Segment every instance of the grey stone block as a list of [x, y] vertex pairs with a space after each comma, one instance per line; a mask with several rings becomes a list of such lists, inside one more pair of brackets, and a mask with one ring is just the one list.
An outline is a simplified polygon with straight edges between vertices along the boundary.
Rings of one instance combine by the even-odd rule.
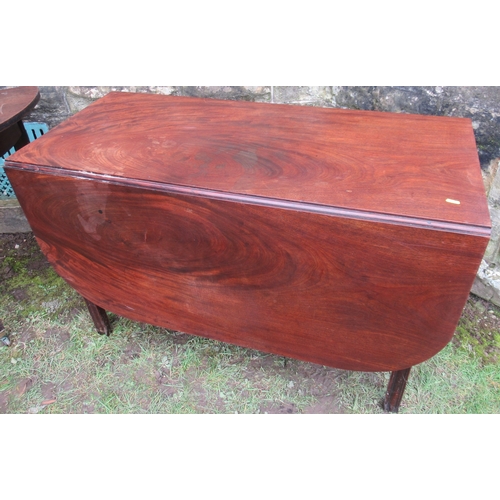
[[50, 129], [54, 127], [71, 116], [72, 113], [66, 99], [67, 87], [40, 87], [40, 99], [34, 110], [24, 118], [25, 121], [42, 122], [47, 123]]
[[442, 116], [453, 116], [471, 118], [476, 139], [480, 161], [483, 168], [487, 167], [491, 160], [500, 156], [500, 87], [472, 87], [459, 86], [455, 87], [339, 87], [336, 97], [337, 105], [345, 108], [435, 115]]
[[484, 259], [489, 262], [498, 262], [500, 265], [500, 207], [498, 208], [493, 207], [489, 206], [492, 227], [491, 232], [491, 236], [487, 248], [485, 252]]
[[213, 98], [217, 99], [236, 100], [267, 102], [271, 101], [271, 86], [211, 86], [183, 86], [181, 87], [175, 87], [172, 93], [176, 95], [196, 97]]
[[278, 103], [295, 104], [324, 107], [336, 107], [336, 94], [338, 91], [339, 87], [325, 86], [279, 86], [277, 87], [273, 87], [273, 102]]
[[483, 260], [480, 267], [471, 290], [472, 293], [484, 299], [489, 301], [498, 306], [500, 306], [500, 269], [495, 265], [490, 265], [485, 261]]
[[9, 233], [30, 232], [31, 228], [16, 198], [11, 199], [6, 199], [0, 200], [0, 233]]

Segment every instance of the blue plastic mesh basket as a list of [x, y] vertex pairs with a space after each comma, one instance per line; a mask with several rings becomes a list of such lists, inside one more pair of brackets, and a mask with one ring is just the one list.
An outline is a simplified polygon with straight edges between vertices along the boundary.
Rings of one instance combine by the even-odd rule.
[[[6, 158], [15, 152], [15, 148], [11, 148], [7, 153], [0, 157], [0, 198], [15, 198], [15, 193], [8, 179], [3, 167]], [[24, 126], [28, 135], [30, 142], [32, 142], [48, 131], [48, 127], [46, 123], [36, 122], [24, 122]]]

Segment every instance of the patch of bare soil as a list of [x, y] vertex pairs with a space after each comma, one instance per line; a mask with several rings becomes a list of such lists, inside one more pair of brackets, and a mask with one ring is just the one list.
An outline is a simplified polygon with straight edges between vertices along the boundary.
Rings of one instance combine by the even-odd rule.
[[57, 386], [54, 384], [50, 382], [44, 382], [46, 383], [42, 383], [41, 388], [42, 397], [46, 400], [51, 400], [56, 398], [57, 390]]
[[9, 404], [9, 400], [11, 395], [10, 391], [4, 391], [0, 392], [0, 414], [4, 414], [7, 413], [8, 406]]
[[[50, 267], [50, 265], [40, 249], [33, 234], [31, 233], [20, 233], [10, 234], [0, 233], [0, 294], [7, 294], [14, 298], [17, 302], [22, 302], [29, 298], [26, 288], [29, 287], [31, 277]], [[26, 286], [20, 285], [11, 285], [12, 279], [18, 277], [21, 273], [25, 273], [26, 279]]]
[[37, 335], [36, 330], [32, 327], [30, 326], [20, 331], [17, 336], [15, 340], [16, 344], [22, 348], [24, 348], [29, 342], [37, 337]]
[[139, 344], [133, 339], [129, 339], [126, 345], [120, 360], [124, 364], [130, 363], [130, 361], [139, 357], [141, 353], [141, 348]]
[[43, 338], [50, 338], [56, 341], [56, 347], [62, 347], [66, 342], [70, 340], [70, 335], [69, 331], [63, 328], [49, 328], [43, 332], [42, 335]]
[[18, 382], [13, 392], [19, 397], [23, 395], [26, 392], [33, 386], [34, 382], [34, 380], [30, 378], [24, 378]]
[[28, 270], [33, 271], [37, 271], [48, 268], [50, 265], [43, 254], [40, 250], [33, 233], [4, 233], [0, 234], [0, 264], [3, 259], [8, 256], [15, 257], [19, 259], [24, 258], [29, 258], [29, 262], [27, 265]]
[[250, 360], [246, 368], [246, 377], [257, 385], [264, 373], [268, 376], [274, 376], [278, 375], [288, 381], [289, 386], [305, 395], [310, 395], [316, 398], [316, 403], [300, 410], [293, 402], [269, 403], [260, 406], [260, 413], [277, 414], [304, 414], [343, 413], [338, 401], [338, 392], [336, 388], [336, 378], [347, 372], [296, 360], [270, 355], [262, 355]]
[[274, 414], [295, 414], [300, 413], [294, 403], [284, 403], [275, 403], [267, 405], [261, 408], [261, 413]]

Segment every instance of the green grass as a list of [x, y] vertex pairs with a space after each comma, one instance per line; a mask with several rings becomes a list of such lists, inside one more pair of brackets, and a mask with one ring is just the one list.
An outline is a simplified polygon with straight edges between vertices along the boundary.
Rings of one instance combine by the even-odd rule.
[[[497, 364], [482, 365], [481, 360], [468, 355], [462, 350], [456, 348], [450, 343], [444, 349], [431, 359], [412, 368], [399, 413], [426, 414], [488, 414], [500, 412], [500, 370]], [[351, 413], [382, 413], [380, 402], [389, 378], [387, 373], [366, 374], [357, 372], [348, 372], [340, 379], [339, 386], [343, 404]]]
[[[29, 265], [40, 256], [36, 248], [24, 256], [10, 251], [0, 263], [0, 276], [8, 276], [0, 284], [0, 318], [11, 341], [10, 347], [0, 347], [0, 413], [165, 413], [174, 414], [197, 413], [382, 413], [381, 403], [389, 377], [389, 373], [365, 373], [336, 370], [163, 329], [112, 316], [113, 332], [109, 338], [96, 333], [81, 298], [48, 267]], [[454, 340], [436, 356], [412, 369], [399, 413], [500, 413], [500, 370], [498, 365], [500, 309], [471, 297], [463, 313]]]
[[[262, 404], [288, 403], [302, 408], [313, 400], [307, 394], [299, 395], [290, 390], [287, 379], [278, 374], [258, 376], [251, 380], [245, 376], [248, 362], [260, 354], [233, 346], [227, 346], [215, 341], [183, 335], [120, 318], [115, 323], [115, 330], [110, 338], [97, 335], [83, 310], [68, 323], [62, 324], [43, 315], [29, 315], [21, 328], [29, 329], [33, 337], [26, 343], [15, 343], [16, 332], [12, 332], [13, 346], [0, 350], [0, 368], [2, 372], [0, 390], [10, 394], [8, 413], [24, 413], [40, 406], [44, 400], [58, 400], [42, 409], [46, 413], [259, 413]], [[20, 395], [20, 385], [30, 380], [30, 389]], [[62, 340], [58, 332], [69, 332], [68, 339]], [[177, 344], [179, 337], [185, 343]], [[53, 390], [47, 392], [49, 383]]]

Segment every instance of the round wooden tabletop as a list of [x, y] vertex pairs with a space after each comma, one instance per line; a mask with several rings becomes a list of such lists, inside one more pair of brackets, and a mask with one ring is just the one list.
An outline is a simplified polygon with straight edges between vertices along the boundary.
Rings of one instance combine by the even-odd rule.
[[18, 121], [29, 111], [34, 108], [40, 99], [40, 95], [38, 87], [32, 86], [22, 86], [24, 87], [19, 87], [0, 90], [0, 132], [6, 129]]

